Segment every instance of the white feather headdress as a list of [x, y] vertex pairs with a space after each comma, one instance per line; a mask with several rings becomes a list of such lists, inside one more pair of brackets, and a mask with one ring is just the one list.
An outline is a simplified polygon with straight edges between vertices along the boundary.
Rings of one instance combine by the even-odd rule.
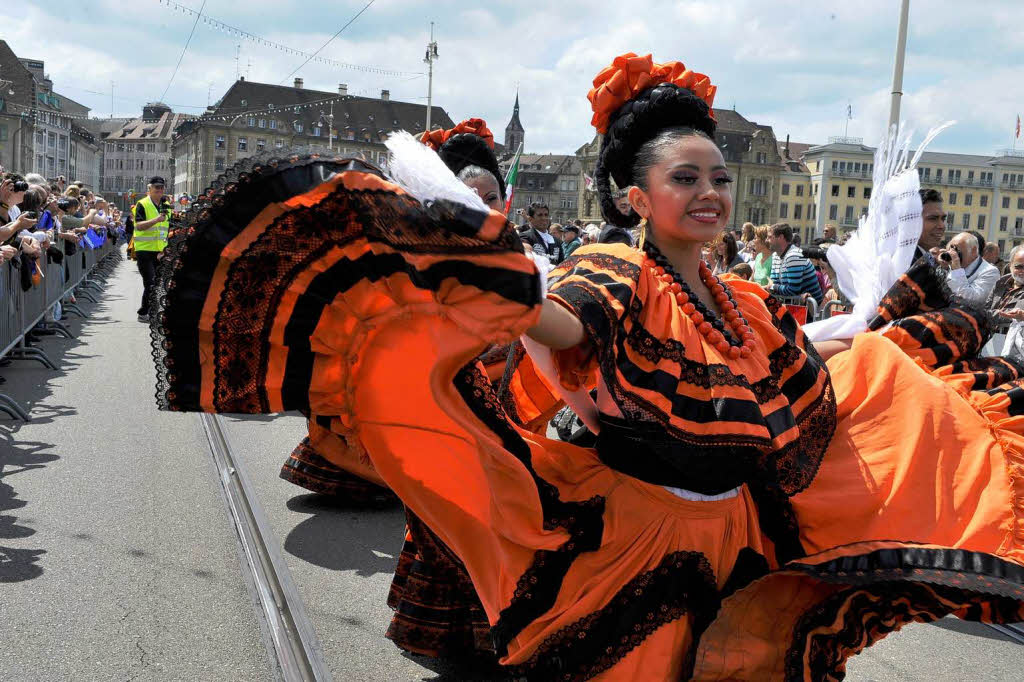
[[866, 330], [869, 322], [876, 314], [878, 304], [887, 291], [911, 265], [922, 229], [919, 177], [916, 168], [924, 149], [941, 131], [953, 124], [949, 122], [931, 130], [912, 158], [909, 149], [910, 133], [901, 134], [900, 129], [895, 125], [875, 153], [872, 194], [867, 215], [861, 217], [858, 228], [844, 245], [830, 246], [827, 252], [829, 263], [836, 272], [838, 289], [853, 303], [853, 312], [806, 325], [802, 328], [812, 342], [833, 339], [846, 339]]

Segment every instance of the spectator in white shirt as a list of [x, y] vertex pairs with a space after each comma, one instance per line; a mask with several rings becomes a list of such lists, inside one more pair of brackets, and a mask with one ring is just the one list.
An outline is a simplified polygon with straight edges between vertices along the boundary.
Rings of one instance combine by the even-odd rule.
[[940, 262], [948, 267], [947, 282], [953, 293], [960, 296], [968, 303], [978, 306], [984, 306], [992, 293], [1000, 276], [998, 268], [980, 257], [986, 240], [977, 232], [960, 232], [950, 242], [948, 248], [941, 252], [939, 256]]

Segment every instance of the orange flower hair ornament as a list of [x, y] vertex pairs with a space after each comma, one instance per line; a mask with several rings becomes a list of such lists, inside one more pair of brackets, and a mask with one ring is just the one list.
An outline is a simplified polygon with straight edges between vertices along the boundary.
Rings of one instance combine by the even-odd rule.
[[592, 82], [594, 86], [587, 95], [594, 111], [592, 124], [600, 134], [606, 133], [612, 116], [621, 106], [644, 90], [663, 83], [671, 83], [691, 91], [712, 107], [717, 88], [712, 84], [707, 76], [688, 69], [680, 62], [653, 63], [652, 55], [641, 57], [632, 52], [615, 58], [612, 64], [601, 71]]
[[460, 123], [450, 130], [433, 130], [424, 132], [419, 140], [436, 151], [453, 136], [464, 133], [474, 134], [484, 139], [490, 149], [494, 150], [494, 141], [492, 132], [488, 128], [486, 122], [479, 118], [470, 118]]

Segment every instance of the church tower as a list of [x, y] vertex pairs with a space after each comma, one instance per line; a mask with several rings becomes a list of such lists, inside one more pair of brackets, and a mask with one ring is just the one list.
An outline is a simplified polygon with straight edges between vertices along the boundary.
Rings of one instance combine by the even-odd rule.
[[514, 109], [512, 117], [505, 130], [504, 145], [507, 152], [514, 155], [523, 143], [525, 135], [524, 129], [520, 121], [519, 112], [520, 107], [519, 102], [519, 97], [517, 91]]

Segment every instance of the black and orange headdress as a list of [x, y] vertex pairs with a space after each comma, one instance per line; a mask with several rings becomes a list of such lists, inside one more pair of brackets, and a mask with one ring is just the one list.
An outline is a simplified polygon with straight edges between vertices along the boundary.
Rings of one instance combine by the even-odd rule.
[[632, 170], [637, 151], [666, 128], [681, 127], [693, 129], [713, 139], [716, 127], [712, 106], [717, 89], [706, 75], [687, 69], [683, 63], [676, 61], [661, 63], [654, 62], [651, 55], [641, 57], [633, 53], [627, 53], [616, 58], [596, 76], [588, 96], [593, 110], [592, 125], [604, 136], [595, 176], [602, 212], [608, 222], [623, 227], [635, 225], [640, 221], [635, 211], [623, 216], [612, 200], [611, 178], [621, 189], [633, 185]]
[[485, 121], [479, 118], [470, 118], [447, 130], [440, 129], [424, 132], [420, 139], [425, 144], [435, 150], [450, 170], [457, 175], [468, 166], [478, 166], [492, 173], [496, 180], [503, 199], [505, 195], [505, 184], [494, 151], [494, 138]]

